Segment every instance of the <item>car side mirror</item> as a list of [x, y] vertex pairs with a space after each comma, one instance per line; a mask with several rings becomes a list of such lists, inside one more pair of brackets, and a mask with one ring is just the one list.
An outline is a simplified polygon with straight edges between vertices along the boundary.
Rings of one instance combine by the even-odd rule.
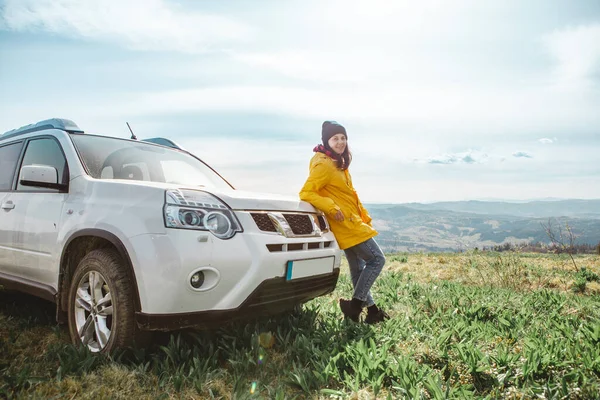
[[58, 173], [56, 168], [48, 165], [28, 165], [21, 168], [19, 184], [25, 186], [39, 187], [62, 190], [66, 190], [66, 185], [58, 183]]

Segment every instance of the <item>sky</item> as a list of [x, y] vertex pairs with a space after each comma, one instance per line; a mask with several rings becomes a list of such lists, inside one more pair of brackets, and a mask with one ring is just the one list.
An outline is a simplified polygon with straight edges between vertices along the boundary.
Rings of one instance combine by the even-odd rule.
[[211, 165], [238, 189], [296, 196], [306, 179], [313, 147], [321, 141], [321, 123], [333, 119], [345, 126], [353, 159], [350, 169], [355, 187], [364, 203], [392, 203], [467, 200], [525, 200], [555, 198], [600, 198], [600, 0], [581, 0], [425, 0], [420, 2], [399, 0], [231, 0], [227, 1], [189, 0], [0, 0], [0, 132], [52, 117], [71, 119], [87, 132], [129, 138], [128, 121], [139, 138], [167, 136]]

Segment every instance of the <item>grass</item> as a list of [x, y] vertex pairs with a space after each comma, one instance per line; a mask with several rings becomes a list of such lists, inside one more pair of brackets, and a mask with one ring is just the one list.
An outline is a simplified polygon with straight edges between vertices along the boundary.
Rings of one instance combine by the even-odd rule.
[[387, 266], [373, 289], [374, 296], [393, 318], [383, 324], [371, 326], [344, 321], [337, 307], [337, 298], [350, 296], [351, 285], [345, 264], [337, 289], [333, 294], [305, 304], [301, 311], [279, 317], [229, 325], [216, 331], [185, 331], [162, 335], [150, 348], [95, 357], [84, 349], [69, 345], [67, 328], [55, 325], [53, 306], [41, 300], [10, 292], [0, 291], [0, 398], [136, 398], [301, 399], [308, 398], [381, 399], [548, 398], [600, 399], [600, 293], [597, 278], [600, 273], [600, 256], [582, 256], [575, 259], [581, 272], [575, 272], [569, 259], [554, 255], [470, 252], [462, 254], [389, 254]]

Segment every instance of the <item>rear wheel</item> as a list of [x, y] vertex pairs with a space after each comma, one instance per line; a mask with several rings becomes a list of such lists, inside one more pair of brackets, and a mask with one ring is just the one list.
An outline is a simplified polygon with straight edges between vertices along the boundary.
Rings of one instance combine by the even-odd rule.
[[68, 316], [70, 333], [73, 343], [86, 345], [91, 352], [110, 352], [115, 349], [133, 345], [135, 339], [141, 339], [135, 322], [134, 309], [133, 287], [127, 274], [123, 261], [117, 252], [112, 249], [99, 249], [90, 252], [80, 262], [74, 274], [69, 291]]

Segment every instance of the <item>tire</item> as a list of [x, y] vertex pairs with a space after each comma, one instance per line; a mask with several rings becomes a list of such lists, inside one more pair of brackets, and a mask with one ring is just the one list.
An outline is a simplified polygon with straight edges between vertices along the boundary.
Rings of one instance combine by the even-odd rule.
[[[68, 318], [70, 335], [74, 344], [79, 345], [85, 345], [93, 352], [109, 353], [118, 348], [124, 348], [134, 345], [134, 339], [140, 340], [141, 336], [135, 321], [134, 295], [134, 287], [128, 276], [126, 268], [122, 259], [114, 249], [98, 249], [90, 252], [82, 259], [77, 267], [70, 285], [68, 301]], [[95, 291], [89, 288], [95, 286]]]

